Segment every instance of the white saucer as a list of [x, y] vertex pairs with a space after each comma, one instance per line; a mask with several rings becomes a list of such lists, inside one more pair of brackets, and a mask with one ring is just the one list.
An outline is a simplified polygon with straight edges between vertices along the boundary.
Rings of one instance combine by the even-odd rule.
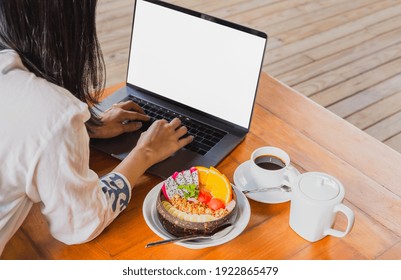
[[[250, 163], [250, 159], [240, 165], [235, 171], [233, 176], [234, 182], [237, 187], [242, 190], [254, 189], [257, 187], [253, 179], [249, 175], [250, 173], [249, 169]], [[270, 192], [249, 193], [245, 195], [251, 199], [260, 202], [273, 204], [285, 202], [291, 200], [291, 192], [272, 191]], [[289, 173], [288, 177], [291, 188], [292, 185], [300, 174], [300, 172], [294, 167], [291, 164], [289, 167]]]
[[[250, 214], [251, 214], [249, 202], [243, 193], [237, 188], [233, 186], [237, 199], [237, 215], [234, 222], [234, 228], [226, 235], [218, 239], [212, 240], [186, 241], [174, 243], [176, 244], [191, 249], [200, 249], [219, 245], [230, 241], [239, 235], [246, 227], [250, 219]], [[165, 230], [157, 217], [156, 200], [161, 188], [163, 182], [161, 182], [150, 191], [145, 198], [143, 205], [143, 215], [146, 222], [150, 229], [162, 239], [168, 239], [174, 237]]]

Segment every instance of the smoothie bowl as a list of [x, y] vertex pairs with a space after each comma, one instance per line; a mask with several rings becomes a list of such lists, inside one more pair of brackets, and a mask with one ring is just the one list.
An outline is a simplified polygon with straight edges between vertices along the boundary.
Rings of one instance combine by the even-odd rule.
[[164, 181], [158, 195], [156, 204], [157, 216], [163, 227], [171, 234], [175, 236], [183, 236], [197, 234], [205, 235], [210, 234], [217, 228], [234, 220], [236, 216], [237, 205], [235, 193], [228, 179], [216, 169], [212, 167], [208, 168], [202, 166], [198, 166], [181, 172], [176, 172]]

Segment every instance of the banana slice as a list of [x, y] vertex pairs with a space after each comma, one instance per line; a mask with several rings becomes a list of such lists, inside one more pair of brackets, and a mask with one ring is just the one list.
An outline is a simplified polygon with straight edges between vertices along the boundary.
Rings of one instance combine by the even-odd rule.
[[181, 211], [174, 207], [167, 201], [162, 201], [162, 204], [165, 209], [173, 216], [185, 221], [194, 222], [207, 222], [212, 221], [217, 219], [217, 218], [211, 215], [207, 214], [201, 215], [195, 214], [191, 214]]

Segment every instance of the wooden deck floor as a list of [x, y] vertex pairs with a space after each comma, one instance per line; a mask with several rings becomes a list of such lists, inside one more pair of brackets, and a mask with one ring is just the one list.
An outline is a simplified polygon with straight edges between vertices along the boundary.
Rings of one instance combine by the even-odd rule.
[[[170, 2], [265, 31], [269, 36], [269, 40], [263, 70], [287, 84], [384, 143], [401, 152], [401, 0], [218, 0], [165, 0]], [[100, 0], [98, 10], [98, 31], [104, 54], [108, 72], [107, 84], [111, 85], [125, 80], [134, 0]]]

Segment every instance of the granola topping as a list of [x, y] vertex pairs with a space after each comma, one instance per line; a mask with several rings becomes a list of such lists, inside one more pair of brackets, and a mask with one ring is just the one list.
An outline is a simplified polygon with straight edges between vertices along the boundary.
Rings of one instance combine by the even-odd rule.
[[183, 212], [185, 212], [191, 214], [199, 214], [197, 215], [207, 214], [211, 215], [217, 218], [220, 218], [226, 216], [229, 212], [229, 210], [222, 208], [217, 210], [213, 210], [208, 207], [205, 203], [199, 202], [190, 201], [187, 199], [183, 197], [181, 197], [177, 194], [175, 194], [171, 200], [170, 201], [170, 202], [174, 207]]

